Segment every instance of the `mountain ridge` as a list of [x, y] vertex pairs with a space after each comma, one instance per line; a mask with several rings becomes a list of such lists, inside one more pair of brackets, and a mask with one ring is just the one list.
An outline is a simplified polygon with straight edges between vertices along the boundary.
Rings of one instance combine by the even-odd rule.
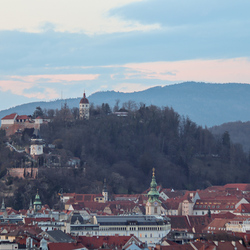
[[[182, 82], [184, 83], [162, 86], [157, 86], [141, 91], [128, 93], [112, 91], [104, 91], [93, 93], [88, 97], [89, 101], [95, 105], [100, 105], [103, 103], [108, 103], [112, 108], [115, 104], [116, 100], [120, 100], [120, 106], [125, 102], [131, 100], [137, 103], [144, 103], [147, 105], [155, 105], [160, 107], [167, 106], [171, 107], [182, 116], [187, 116], [193, 121], [200, 125], [209, 127], [219, 125], [228, 122], [240, 121], [244, 122], [250, 120], [250, 85], [243, 83], [228, 83], [222, 84], [198, 82]], [[8, 109], [0, 111], [0, 118], [11, 113], [26, 114], [32, 114], [37, 106], [39, 106], [44, 109], [59, 109], [66, 101], [69, 108], [78, 107], [81, 97], [62, 100], [58, 100], [46, 102], [36, 102], [24, 104]]]

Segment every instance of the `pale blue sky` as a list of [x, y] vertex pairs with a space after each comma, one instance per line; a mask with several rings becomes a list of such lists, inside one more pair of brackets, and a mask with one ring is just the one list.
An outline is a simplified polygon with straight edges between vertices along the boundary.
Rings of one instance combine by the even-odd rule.
[[60, 98], [62, 92], [64, 98], [80, 97], [84, 89], [88, 95], [97, 91], [113, 90], [129, 92], [142, 90], [153, 86], [164, 85], [186, 81], [198, 81], [220, 83], [235, 82], [250, 83], [250, 48], [250, 17], [248, 13], [250, 8], [250, 0], [223, 0], [219, 1], [177, 0], [63, 0], [22, 0], [4, 0], [1, 2], [0, 17], [0, 110], [24, 103], [41, 100], [48, 100]]

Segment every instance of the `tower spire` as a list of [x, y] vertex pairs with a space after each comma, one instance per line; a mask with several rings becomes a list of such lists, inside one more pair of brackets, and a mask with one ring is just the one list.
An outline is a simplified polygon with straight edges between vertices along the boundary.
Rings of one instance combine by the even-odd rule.
[[108, 192], [106, 182], [106, 177], [104, 180], [103, 191], [102, 189], [102, 194], [104, 198], [105, 203], [107, 200], [108, 202]]
[[155, 168], [153, 168], [152, 171], [152, 179], [150, 185], [150, 190], [147, 195], [148, 196], [148, 200], [146, 206], [146, 214], [149, 215], [160, 215], [161, 213], [161, 202], [159, 199], [159, 195], [160, 195], [157, 189], [157, 185], [155, 175]]
[[1, 207], [1, 211], [4, 211], [5, 209], [5, 205], [4, 198], [3, 198]]

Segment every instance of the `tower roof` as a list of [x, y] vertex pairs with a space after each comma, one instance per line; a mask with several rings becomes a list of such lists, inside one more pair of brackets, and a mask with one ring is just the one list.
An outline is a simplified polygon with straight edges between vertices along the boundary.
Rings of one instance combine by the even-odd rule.
[[37, 191], [37, 195], [36, 193], [35, 199], [33, 205], [42, 205], [39, 194], [38, 193], [38, 189]]
[[148, 201], [151, 202], [158, 201], [160, 202], [158, 198], [159, 198], [159, 193], [157, 189], [157, 185], [155, 177], [155, 169], [153, 168], [152, 178], [150, 186], [150, 190], [147, 195], [148, 197]]
[[88, 99], [87, 99], [84, 91], [83, 97], [80, 101], [80, 105], [81, 103], [88, 104], [89, 103]]

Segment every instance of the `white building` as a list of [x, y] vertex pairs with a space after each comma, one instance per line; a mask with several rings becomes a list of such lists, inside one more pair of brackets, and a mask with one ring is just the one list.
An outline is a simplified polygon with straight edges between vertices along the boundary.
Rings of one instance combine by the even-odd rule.
[[44, 141], [41, 139], [31, 139], [30, 154], [31, 156], [36, 157], [34, 156], [39, 156], [43, 155], [43, 149]]
[[156, 243], [170, 232], [171, 228], [170, 222], [168, 218], [159, 217], [155, 216], [131, 215], [133, 216], [93, 216], [93, 224], [79, 224], [77, 221], [75, 224], [67, 225], [66, 228], [66, 233], [76, 236], [83, 236], [87, 235], [91, 236], [112, 236], [116, 235], [123, 236], [129, 236], [132, 234], [136, 236], [140, 240], [149, 244], [154, 244]]
[[85, 93], [84, 91], [83, 97], [80, 101], [79, 108], [79, 118], [82, 119], [89, 119], [89, 102], [87, 98], [86, 97]]

